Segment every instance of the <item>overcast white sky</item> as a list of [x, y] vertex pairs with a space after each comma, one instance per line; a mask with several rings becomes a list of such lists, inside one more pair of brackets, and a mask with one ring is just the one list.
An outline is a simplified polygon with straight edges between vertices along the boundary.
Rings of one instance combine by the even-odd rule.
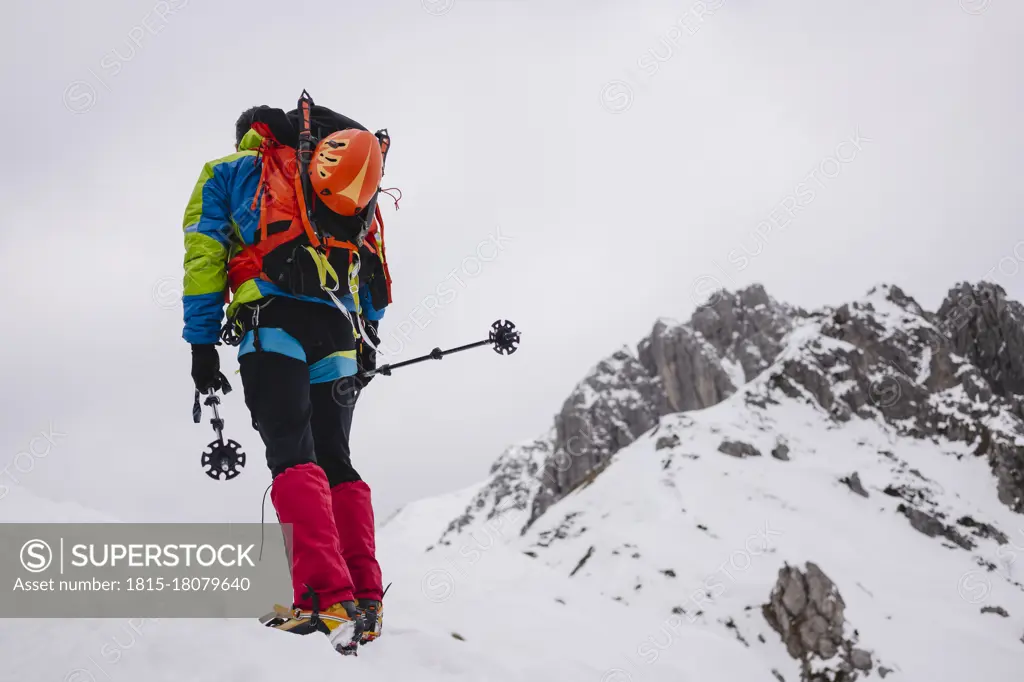
[[[4, 273], [0, 486], [24, 485], [53, 498], [70, 498], [129, 520], [254, 520], [268, 475], [239, 390], [226, 398], [227, 434], [243, 443], [252, 459], [242, 477], [229, 483], [206, 480], [197, 462], [212, 430], [192, 423], [188, 346], [180, 339], [181, 218], [202, 163], [231, 152], [234, 119], [252, 103], [292, 107], [301, 89], [372, 128], [389, 127], [394, 141], [385, 182], [404, 190], [400, 211], [384, 207], [396, 298], [382, 329], [393, 360], [482, 338], [493, 319], [507, 316], [524, 331], [521, 351], [508, 359], [480, 349], [374, 380], [356, 409], [355, 465], [373, 487], [381, 518], [409, 500], [461, 487], [482, 477], [505, 445], [543, 433], [573, 385], [599, 358], [646, 335], [657, 316], [685, 318], [712, 287], [763, 283], [773, 296], [806, 307], [843, 303], [880, 282], [896, 282], [931, 309], [957, 280], [994, 279], [1019, 299], [1024, 292], [1021, 208], [1023, 5], [1012, 0], [700, 1], [379, 0], [372, 3], [107, 0], [101, 3], [15, 1], [4, 14], [2, 72], [4, 148], [0, 272]], [[423, 302], [446, 281], [459, 295], [425, 315]], [[234, 350], [223, 349], [223, 365], [235, 371]], [[498, 253], [482, 243], [500, 236]]]

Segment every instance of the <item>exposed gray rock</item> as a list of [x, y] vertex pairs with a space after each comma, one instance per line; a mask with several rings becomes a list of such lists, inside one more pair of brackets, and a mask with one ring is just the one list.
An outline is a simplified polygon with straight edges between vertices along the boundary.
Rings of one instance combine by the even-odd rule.
[[789, 461], [790, 459], [789, 455], [790, 449], [787, 443], [779, 441], [771, 452], [772, 457], [778, 460], [785, 461]]
[[999, 606], [986, 606], [979, 609], [982, 614], [990, 613], [998, 615], [1005, 618], [1009, 617], [1009, 613], [1003, 608]]
[[[659, 320], [649, 337], [639, 344], [639, 358], [649, 373], [661, 379], [672, 411], [700, 409], [716, 404], [734, 392], [738, 385], [755, 377], [774, 362], [782, 348], [781, 341], [806, 312], [778, 302], [768, 296], [762, 286], [754, 285], [735, 293], [717, 292], [708, 303], [699, 307], [687, 325], [670, 324]], [[726, 363], [737, 365], [740, 371], [735, 377], [726, 370]]]
[[964, 549], [970, 550], [975, 547], [975, 543], [944, 523], [935, 516], [919, 509], [916, 509], [905, 504], [900, 504], [896, 510], [908, 518], [912, 527], [929, 537], [944, 537]]
[[[600, 363], [574, 390], [555, 419], [555, 441], [538, 490], [532, 498], [531, 522], [565, 495], [599, 474], [614, 454], [654, 426], [666, 414], [709, 407], [727, 398], [738, 388], [732, 379], [741, 384], [773, 364], [782, 347], [780, 342], [806, 312], [772, 300], [758, 284], [733, 294], [719, 293], [709, 303], [698, 308], [689, 324], [680, 325], [658, 320], [649, 337], [640, 342], [636, 358], [625, 348]], [[657, 441], [656, 448], [670, 447], [679, 441], [670, 434]]]
[[789, 655], [801, 663], [801, 681], [806, 682], [852, 682], [860, 678], [861, 673], [870, 671], [873, 665], [870, 652], [855, 648], [855, 638], [845, 638], [845, 604], [835, 585], [815, 563], [807, 562], [805, 571], [786, 565], [779, 572], [778, 579], [767, 604], [763, 605], [762, 612], [770, 626], [780, 635]]
[[987, 454], [997, 479], [997, 490], [1000, 501], [1019, 513], [1024, 513], [1024, 448], [1006, 441], [994, 442], [990, 439], [983, 438], [976, 453], [980, 455]]
[[855, 472], [849, 476], [841, 478], [840, 481], [849, 487], [851, 491], [865, 498], [869, 497], [869, 495], [862, 483], [857, 472]]
[[574, 576], [586, 563], [592, 556], [595, 550], [595, 546], [590, 546], [586, 553], [579, 561], [575, 567], [570, 573], [570, 577]]
[[901, 504], [897, 509], [909, 519], [912, 527], [922, 533], [930, 537], [942, 536], [946, 526], [937, 518], [923, 511]]
[[731, 456], [740, 458], [749, 457], [757, 457], [761, 456], [760, 451], [751, 444], [740, 441], [725, 440], [718, 446], [718, 451]]
[[661, 379], [668, 405], [672, 412], [678, 412], [704, 408], [718, 403], [733, 393], [736, 388], [722, 364], [722, 359], [714, 348], [703, 336], [686, 325], [671, 326], [660, 320], [655, 326], [651, 336], [639, 345], [639, 358], [647, 372]]
[[[1024, 391], [1024, 306], [1015, 301], [1008, 300], [1002, 287], [989, 283], [974, 285], [962, 283], [950, 290], [937, 313], [937, 322], [947, 334], [953, 351], [973, 363], [984, 381], [972, 380], [971, 385], [986, 385], [1007, 403], [1016, 415], [1024, 416], [1020, 398]], [[976, 454], [987, 454], [997, 478], [1000, 500], [1015, 510], [1024, 513], [1024, 449], [1005, 439], [987, 445]]]
[[[809, 379], [810, 389], [822, 406], [831, 411], [834, 399], [841, 401], [840, 416], [844, 420], [849, 412], [866, 415], [881, 413], [884, 418], [895, 421], [911, 418], [928, 395], [928, 390], [914, 380], [918, 374], [916, 351], [924, 342], [917, 339], [912, 325], [917, 318], [925, 325], [920, 306], [897, 287], [882, 287], [868, 294], [881, 302], [894, 305], [901, 317], [892, 328], [884, 324], [871, 300], [844, 305], [823, 317], [822, 334], [844, 343], [839, 345], [820, 342], [812, 350], [815, 362], [807, 364], [802, 378], [798, 367], [790, 368], [789, 375], [795, 379]], [[838, 396], [832, 395], [831, 390], [840, 381], [844, 391]], [[818, 376], [806, 377], [807, 370], [818, 370]]]
[[989, 523], [981, 522], [977, 521], [969, 516], [964, 516], [957, 520], [957, 524], [970, 529], [975, 536], [986, 539], [990, 538], [995, 540], [999, 545], [1006, 545], [1009, 541], [1007, 535]]
[[509, 447], [492, 465], [488, 482], [469, 504], [463, 514], [453, 520], [439, 540], [439, 544], [449, 545], [453, 537], [475, 521], [492, 521], [488, 531], [514, 536], [522, 531], [529, 521], [534, 499], [542, 487], [543, 469], [554, 447], [554, 433], [534, 441]]
[[850, 653], [850, 663], [854, 669], [865, 671], [870, 671], [873, 666], [871, 653], [862, 649], [852, 649]]
[[976, 455], [987, 456], [995, 474], [999, 499], [1015, 511], [1024, 513], [1024, 448], [1015, 444], [1024, 437], [1024, 409], [1019, 392], [1024, 390], [1024, 343], [1024, 306], [1006, 299], [1001, 287], [985, 284], [974, 286], [963, 284], [951, 291], [937, 315], [929, 314], [897, 287], [887, 286], [871, 291], [868, 299], [815, 313], [809, 317], [820, 325], [821, 334], [808, 339], [802, 353], [789, 355], [768, 380], [769, 391], [759, 399], [768, 402], [772, 390], [791, 398], [817, 404], [839, 422], [856, 416], [883, 419], [904, 435], [925, 439], [940, 437], [973, 444]]
[[656, 450], [668, 449], [680, 445], [680, 438], [675, 434], [664, 436], [660, 436], [656, 442], [655, 447]]
[[709, 303], [696, 309], [689, 325], [714, 347], [720, 356], [738, 363], [742, 368], [744, 381], [752, 379], [770, 366], [775, 360], [782, 349], [781, 341], [799, 318], [807, 316], [804, 311], [778, 302], [771, 298], [760, 284], [756, 284], [735, 293], [722, 291], [715, 294]]
[[817, 565], [809, 562], [805, 573], [794, 567], [785, 566], [779, 573], [778, 581], [769, 602], [764, 608], [764, 614], [770, 625], [781, 635], [791, 657], [798, 659], [815, 656], [826, 661], [834, 656], [843, 642], [844, 614], [845, 605], [835, 586]]
[[1008, 300], [1002, 286], [985, 282], [974, 286], [963, 282], [950, 290], [937, 313], [956, 353], [967, 358], [981, 373], [995, 392], [1008, 399], [1024, 393], [1024, 306], [1015, 301]]
[[540, 489], [534, 498], [530, 516], [531, 523], [551, 505], [579, 486], [600, 473], [615, 453], [655, 426], [660, 416], [668, 413], [669, 409], [659, 378], [650, 376], [636, 357], [627, 349], [622, 349], [597, 365], [576, 387], [555, 419], [555, 434], [553, 450], [544, 467]]

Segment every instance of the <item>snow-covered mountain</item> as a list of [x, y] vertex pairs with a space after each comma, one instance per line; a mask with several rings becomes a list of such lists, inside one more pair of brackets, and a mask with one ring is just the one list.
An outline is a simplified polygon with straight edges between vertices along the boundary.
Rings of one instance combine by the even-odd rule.
[[[958, 285], [934, 314], [895, 287], [878, 287], [858, 302], [809, 312], [774, 301], [761, 287], [716, 295], [685, 324], [659, 319], [648, 337], [598, 363], [568, 397], [548, 432], [503, 451], [484, 481], [462, 490], [408, 505], [383, 524], [378, 537], [379, 555], [389, 582], [383, 637], [353, 659], [339, 659], [324, 639], [291, 637], [242, 620], [0, 621], [0, 679], [78, 682], [134, 680], [249, 681], [343, 674], [382, 680], [447, 680], [636, 682], [765, 680], [850, 682], [874, 677], [915, 681], [1018, 680], [1024, 656], [1024, 308], [993, 285]], [[0, 506], [0, 522], [106, 520], [86, 510], [52, 503], [19, 489], [17, 503]]]
[[[434, 570], [450, 577], [495, 546], [519, 552], [552, 573], [630, 609], [621, 666], [609, 668], [609, 679], [656, 679], [665, 660], [685, 671], [687, 658], [701, 654], [685, 640], [694, 630], [728, 638], [760, 662], [761, 678], [850, 680], [873, 674], [916, 680], [1017, 679], [1024, 659], [1024, 572], [1017, 558], [1024, 549], [1024, 369], [1024, 308], [995, 285], [962, 285], [952, 290], [937, 312], [929, 313], [896, 286], [877, 287], [855, 303], [808, 312], [776, 302], [760, 287], [717, 295], [685, 324], [660, 320], [635, 352], [625, 347], [596, 365], [566, 400], [550, 433], [504, 451], [482, 484], [463, 492], [466, 506], [415, 541], [436, 557]], [[401, 511], [395, 522], [422, 516], [420, 502]], [[715, 679], [739, 679], [725, 671]]]

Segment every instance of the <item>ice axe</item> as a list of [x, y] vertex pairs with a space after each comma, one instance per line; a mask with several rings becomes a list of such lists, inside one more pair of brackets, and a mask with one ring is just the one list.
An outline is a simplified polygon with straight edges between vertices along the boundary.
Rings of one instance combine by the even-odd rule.
[[495, 352], [501, 355], [510, 355], [516, 351], [520, 343], [520, 334], [511, 321], [499, 319], [493, 323], [487, 339], [445, 350], [436, 347], [428, 354], [397, 363], [383, 365], [375, 369], [361, 373], [365, 378], [379, 374], [389, 376], [393, 370], [428, 360], [441, 360], [447, 355], [487, 345], [491, 346]]
[[[201, 456], [201, 463], [207, 475], [216, 480], [230, 480], [237, 476], [245, 465], [246, 457], [239, 443], [231, 439], [225, 440], [223, 436], [224, 420], [220, 417], [218, 407], [221, 399], [216, 395], [216, 389], [211, 389], [202, 404], [212, 408], [213, 414], [210, 422], [218, 438], [211, 442]], [[196, 389], [193, 407], [193, 421], [198, 424], [201, 420], [200, 391]], [[225, 379], [221, 384], [224, 395], [232, 391], [230, 386]]]

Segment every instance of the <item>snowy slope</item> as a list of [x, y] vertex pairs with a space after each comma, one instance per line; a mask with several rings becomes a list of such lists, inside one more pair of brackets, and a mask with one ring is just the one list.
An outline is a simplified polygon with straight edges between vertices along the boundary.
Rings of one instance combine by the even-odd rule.
[[[860, 631], [862, 647], [874, 651], [880, 663], [916, 680], [975, 680], [982, 660], [986, 680], [1018, 680], [1024, 655], [1024, 568], [1013, 552], [991, 539], [977, 539], [978, 547], [969, 552], [945, 540], [923, 536], [895, 511], [901, 501], [882, 492], [887, 486], [905, 484], [927, 491], [939, 509], [983, 521], [1015, 534], [1016, 546], [1024, 550], [1024, 523], [996, 500], [993, 479], [983, 460], [955, 457], [967, 448], [936, 452], [935, 446], [905, 439], [868, 421], [835, 428], [811, 407], [788, 404], [757, 412], [732, 399], [706, 411], [664, 419], [659, 431], [625, 449], [593, 483], [558, 503], [516, 545], [537, 555], [537, 560], [613, 599], [659, 612], [664, 621], [679, 606], [688, 620], [722, 636], [742, 637], [765, 663], [792, 680], [798, 672], [760, 613], [782, 565], [814, 561], [836, 582], [847, 604], [847, 619]], [[657, 621], [634, 630], [637, 652], [668, 646], [666, 655], [686, 657], [685, 646], [670, 641]], [[725, 438], [751, 443], [767, 456], [736, 459], [717, 450]], [[789, 462], [769, 457], [778, 432], [789, 433]], [[859, 497], [838, 480], [857, 471], [870, 497]], [[984, 605], [1003, 606], [1012, 616], [1007, 619], [979, 612]], [[677, 435], [678, 445], [656, 449], [659, 437]], [[999, 567], [990, 573], [981, 565], [987, 561]]]
[[[441, 559], [409, 548], [409, 533], [416, 531], [407, 515], [398, 514], [380, 539], [380, 557], [395, 585], [388, 595], [385, 636], [354, 658], [342, 658], [332, 651], [325, 637], [296, 637], [262, 628], [255, 620], [197, 619], [66, 619], [0, 620], [0, 680], [90, 682], [101, 680], [163, 682], [248, 682], [344, 675], [377, 680], [471, 681], [598, 680], [628, 652], [621, 639], [621, 624], [629, 619], [629, 609], [595, 595], [518, 552], [500, 546], [481, 552], [473, 563], [459, 554]], [[729, 639], [693, 631], [693, 645], [707, 651], [701, 664], [686, 666], [689, 673], [727, 665], [739, 675], [753, 675], [758, 669], [756, 660], [737, 651]], [[0, 506], [0, 521], [64, 522], [101, 520], [100, 516], [20, 492], [17, 508], [33, 510], [31, 516], [10, 514], [15, 505]], [[439, 521], [447, 512], [443, 502], [420, 504], [421, 511], [433, 505], [436, 515], [421, 514], [420, 521]], [[684, 670], [667, 665], [653, 680], [680, 680]]]
[[[932, 315], [894, 288], [880, 288], [854, 304], [808, 313], [777, 304], [759, 289], [718, 297], [683, 326], [660, 322], [636, 355], [626, 348], [596, 366], [570, 397], [550, 432], [506, 449], [480, 484], [406, 506], [380, 527], [377, 545], [386, 580], [394, 583], [386, 600], [384, 636], [355, 658], [342, 659], [319, 637], [302, 638], [263, 629], [253, 620], [0, 620], [0, 680], [63, 680], [67, 682], [276, 680], [298, 676], [349, 675], [377, 680], [579, 680], [597, 682], [779, 680], [797, 682], [820, 670], [828, 682], [850, 682], [863, 674], [841, 671], [852, 652], [871, 658], [868, 676], [911, 681], [1018, 680], [1024, 657], [1024, 516], [1019, 514], [1024, 377], [993, 348], [1024, 319], [1024, 308], [1006, 303], [992, 310], [959, 301], [956, 310], [973, 311], [965, 324], [948, 330], [945, 316]], [[772, 592], [786, 567], [819, 568], [831, 581], [823, 592], [808, 580], [807, 604], [839, 603], [846, 609], [829, 614], [847, 650], [798, 662], [765, 615], [795, 600], [789, 591]], [[53, 503], [17, 488], [0, 508], [0, 522], [113, 521], [75, 505]], [[815, 632], [810, 621], [800, 621], [799, 632]]]

